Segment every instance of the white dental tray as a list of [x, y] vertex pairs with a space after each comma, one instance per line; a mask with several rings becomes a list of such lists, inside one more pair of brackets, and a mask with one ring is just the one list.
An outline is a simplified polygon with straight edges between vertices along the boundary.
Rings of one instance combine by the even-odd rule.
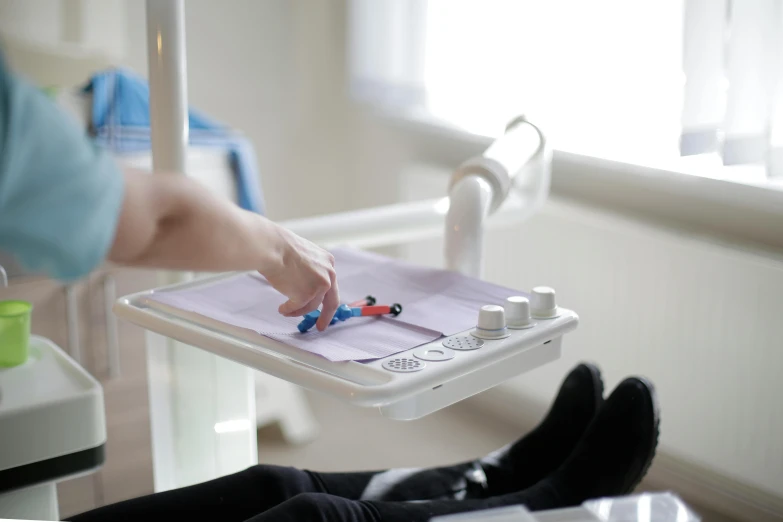
[[[478, 340], [468, 331], [380, 359], [367, 362], [331, 362], [322, 357], [268, 338], [249, 330], [233, 326], [148, 299], [152, 293], [167, 290], [191, 288], [237, 275], [230, 273], [125, 296], [117, 301], [113, 309], [119, 317], [149, 330], [224, 357], [311, 390], [327, 394], [355, 405], [365, 407], [378, 407], [384, 416], [400, 420], [416, 419], [495, 386], [510, 378], [539, 367], [560, 357], [563, 335], [577, 328], [578, 315], [560, 307], [558, 317], [550, 319], [536, 319], [533, 328], [509, 331], [511, 336], [497, 340]], [[432, 360], [452, 356], [449, 360]], [[455, 349], [444, 349], [444, 343]]]

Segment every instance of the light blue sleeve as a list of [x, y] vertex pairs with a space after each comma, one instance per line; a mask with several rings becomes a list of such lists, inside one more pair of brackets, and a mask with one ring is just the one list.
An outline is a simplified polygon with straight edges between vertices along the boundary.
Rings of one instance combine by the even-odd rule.
[[73, 119], [36, 88], [13, 75], [4, 63], [0, 63], [0, 250], [14, 255], [25, 268], [63, 280], [79, 279], [99, 266], [107, 255], [113, 241], [122, 204], [124, 185], [122, 174], [110, 154], [93, 143]]

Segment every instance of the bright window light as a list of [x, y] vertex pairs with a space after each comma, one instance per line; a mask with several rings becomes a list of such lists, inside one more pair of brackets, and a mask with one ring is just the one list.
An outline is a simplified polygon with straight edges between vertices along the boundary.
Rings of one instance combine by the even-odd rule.
[[219, 422], [214, 424], [214, 431], [219, 434], [233, 433], [238, 432], [245, 431], [249, 430], [251, 425], [249, 419], [234, 419], [236, 420], [231, 420]]
[[436, 202], [434, 206], [436, 212], [443, 215], [447, 215], [450, 205], [450, 199], [447, 197]]
[[682, 60], [683, 0], [632, 2], [625, 0], [429, 0], [427, 8], [424, 75], [428, 110], [436, 117], [478, 134], [496, 135], [513, 115], [522, 113], [545, 128], [555, 146], [561, 149], [622, 159], [677, 157], [683, 86]]
[[638, 522], [651, 522], [651, 495], [642, 495], [637, 502], [637, 518]]

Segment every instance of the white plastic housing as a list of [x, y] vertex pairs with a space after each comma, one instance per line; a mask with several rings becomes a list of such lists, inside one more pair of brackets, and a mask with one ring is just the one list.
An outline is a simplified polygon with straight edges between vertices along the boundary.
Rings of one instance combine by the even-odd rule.
[[482, 510], [432, 518], [430, 522], [698, 522], [702, 519], [689, 509], [681, 499], [672, 493], [644, 493], [632, 496], [601, 498], [586, 501], [581, 506], [543, 511], [531, 512], [521, 505]]
[[10, 368], [0, 369], [0, 433], [2, 437], [2, 450], [0, 454], [0, 470], [6, 470], [102, 446], [106, 441], [106, 433], [103, 394], [100, 384], [61, 349], [49, 340], [33, 335], [30, 340], [28, 360], [22, 365]]
[[545, 199], [548, 193], [550, 179], [551, 153], [543, 133], [522, 115], [512, 121], [507, 127], [505, 133], [496, 140], [481, 156], [468, 159], [453, 173], [450, 188], [454, 187], [463, 179], [470, 176], [480, 176], [492, 186], [493, 198], [490, 207], [491, 214], [499, 209], [510, 193], [514, 192], [528, 201], [527, 207], [535, 211]]
[[[510, 337], [497, 340], [485, 340], [480, 348], [457, 352], [453, 358], [443, 361], [428, 361], [421, 371], [401, 373], [383, 369], [384, 361], [395, 358], [417, 359], [412, 352], [421, 349], [437, 349], [443, 347], [442, 339], [401, 353], [367, 363], [351, 362], [331, 362], [322, 357], [270, 339], [249, 330], [232, 326], [147, 299], [152, 290], [123, 297], [115, 304], [114, 311], [120, 317], [149, 330], [227, 358], [309, 389], [329, 395], [358, 406], [379, 408], [386, 417], [403, 420], [418, 418], [492, 387], [512, 377], [531, 370], [560, 357], [562, 336], [577, 327], [578, 315], [565, 309], [557, 319], [541, 321], [531, 329], [510, 331]], [[182, 288], [209, 283], [234, 274], [228, 274], [176, 285], [168, 288]], [[470, 330], [458, 335], [469, 337]]]

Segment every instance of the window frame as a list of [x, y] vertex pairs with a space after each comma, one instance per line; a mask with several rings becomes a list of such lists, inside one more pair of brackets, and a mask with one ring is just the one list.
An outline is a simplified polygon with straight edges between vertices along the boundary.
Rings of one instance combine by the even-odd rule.
[[[783, 258], [783, 180], [769, 180], [763, 184], [744, 183], [736, 180], [693, 174], [662, 168], [657, 168], [555, 149], [553, 151], [551, 197], [567, 199], [577, 203], [601, 208], [627, 218], [675, 230], [679, 233], [706, 238]], [[470, 156], [481, 154], [492, 141], [491, 137], [472, 134], [431, 117], [421, 108], [385, 110], [377, 105], [354, 101], [358, 110], [369, 110], [373, 124], [380, 126], [409, 151], [413, 161], [443, 167], [448, 172]]]
[[[665, 227], [680, 233], [699, 236], [783, 257], [783, 178], [766, 178], [762, 184], [724, 176], [720, 169], [687, 173], [667, 167], [653, 167], [555, 148], [553, 154], [551, 197], [567, 199], [577, 203], [599, 207], [627, 218]], [[349, 25], [343, 43], [349, 65], [344, 80], [350, 104], [357, 114], [369, 114], [371, 124], [379, 127], [400, 146], [404, 147], [412, 161], [438, 166], [449, 172], [468, 157], [482, 153], [492, 141], [492, 137], [476, 135], [434, 118], [426, 109], [422, 94], [422, 63], [411, 58], [412, 44], [398, 50], [383, 45], [382, 56], [399, 64], [408, 64], [406, 71], [397, 70], [388, 86], [371, 81], [372, 71], [360, 68], [358, 77], [355, 63], [363, 63], [378, 67], [366, 56], [357, 56], [356, 44], [363, 37], [353, 32], [350, 22], [357, 23], [355, 7], [366, 0], [341, 0]], [[408, 12], [423, 9], [421, 0], [400, 0], [388, 6]], [[399, 22], [404, 17], [388, 15], [390, 34], [402, 34], [411, 28]], [[420, 25], [413, 27], [415, 40], [423, 38]], [[401, 84], [400, 78], [409, 78]]]

